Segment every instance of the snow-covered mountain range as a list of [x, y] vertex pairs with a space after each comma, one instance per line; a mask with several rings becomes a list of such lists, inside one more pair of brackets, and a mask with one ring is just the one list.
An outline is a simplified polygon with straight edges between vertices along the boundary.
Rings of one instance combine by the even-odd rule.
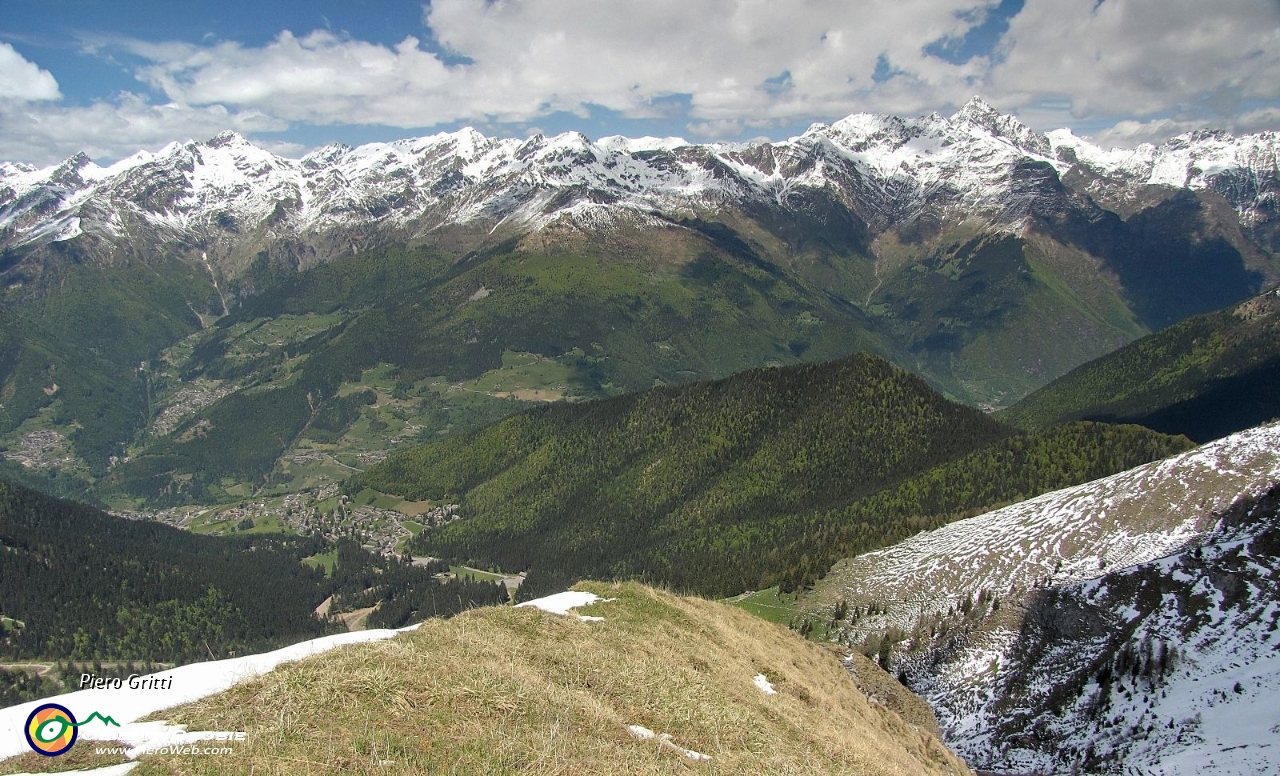
[[841, 562], [833, 570], [824, 595], [844, 599], [853, 615], [832, 625], [850, 646], [889, 635], [891, 668], [934, 707], [948, 743], [976, 767], [1011, 772], [1072, 772], [1233, 773], [1275, 770], [1280, 754], [1268, 746], [1280, 722], [1272, 703], [1280, 682], [1277, 592], [1280, 464], [1280, 424], [1269, 424], [1225, 438], [1180, 455], [1087, 484], [1054, 492], [923, 534], [896, 546]]
[[489, 139], [472, 129], [356, 148], [331, 144], [297, 160], [278, 157], [229, 132], [204, 142], [173, 143], [156, 153], [142, 152], [102, 168], [81, 154], [45, 170], [14, 163], [0, 164], [0, 248], [62, 242], [89, 235], [111, 244], [160, 241], [219, 263], [222, 256], [275, 241], [338, 233], [344, 236], [317, 250], [318, 261], [391, 239], [423, 237], [445, 226], [466, 225], [505, 235], [525, 233], [560, 221], [581, 229], [661, 223], [733, 203], [745, 208], [804, 209], [818, 192], [838, 201], [875, 231], [922, 216], [980, 218], [1012, 228], [1042, 200], [1066, 196], [1059, 180], [1072, 176], [1092, 197], [1121, 199], [1148, 185], [1180, 187], [1221, 194], [1250, 229], [1275, 218], [1280, 207], [1280, 132], [1233, 137], [1221, 132], [1194, 133], [1128, 151], [1101, 149], [1063, 129], [1041, 135], [975, 98], [950, 118], [936, 114], [910, 119], [860, 113], [776, 143], [695, 145], [676, 139], [606, 137], [594, 142], [578, 133], [524, 139]]

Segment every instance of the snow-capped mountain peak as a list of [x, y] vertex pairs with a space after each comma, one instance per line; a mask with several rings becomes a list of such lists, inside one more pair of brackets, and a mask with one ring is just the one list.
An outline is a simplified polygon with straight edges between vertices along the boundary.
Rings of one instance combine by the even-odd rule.
[[[1158, 184], [1214, 188], [1228, 197], [1246, 223], [1266, 215], [1278, 189], [1276, 133], [1234, 138], [1223, 133], [1203, 133], [1129, 151], [1104, 151], [1063, 130], [1041, 136], [976, 97], [948, 119], [936, 114], [914, 118], [862, 113], [811, 128], [800, 136], [773, 143], [694, 145], [677, 138], [604, 138], [595, 142], [577, 132], [517, 139], [491, 139], [472, 128], [387, 143], [324, 146], [299, 159], [284, 159], [230, 131], [203, 142], [172, 143], [154, 154], [143, 152], [102, 168], [81, 154], [44, 171], [12, 163], [0, 165], [0, 242], [3, 248], [90, 236], [111, 241], [128, 233], [132, 242], [195, 245], [212, 256], [233, 254], [244, 241], [307, 239], [338, 231], [392, 229], [398, 234], [422, 234], [447, 225], [485, 224], [524, 233], [562, 222], [587, 230], [610, 228], [616, 215], [679, 214], [723, 205], [795, 208], [819, 192], [833, 196], [874, 229], [933, 210], [943, 216], [980, 217], [1015, 230], [1041, 197], [1058, 195], [1039, 181], [1047, 164], [1059, 176], [1078, 166], [1109, 186]], [[63, 227], [78, 218], [74, 234]], [[346, 239], [325, 244], [345, 247]]]
[[1045, 156], [1052, 154], [1050, 144], [1045, 137], [1034, 132], [1016, 118], [1010, 115], [1001, 114], [979, 97], [975, 96], [950, 118], [951, 125], [966, 126], [990, 135], [1007, 139], [1018, 147]]

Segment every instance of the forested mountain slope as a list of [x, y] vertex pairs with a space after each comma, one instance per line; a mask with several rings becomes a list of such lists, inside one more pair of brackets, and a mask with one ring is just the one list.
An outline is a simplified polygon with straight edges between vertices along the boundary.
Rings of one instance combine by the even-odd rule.
[[759, 586], [803, 584], [826, 569], [839, 553], [878, 547], [971, 511], [1096, 477], [1184, 449], [1187, 442], [1136, 428], [1083, 424], [1028, 436], [940, 396], [922, 381], [876, 357], [860, 353], [832, 363], [750, 371], [725, 380], [658, 389], [586, 404], [552, 406], [519, 414], [473, 435], [450, 439], [394, 456], [347, 483], [352, 492], [367, 487], [413, 498], [447, 499], [460, 504], [461, 521], [422, 532], [411, 545], [417, 553], [464, 558], [509, 569], [527, 568], [580, 578], [595, 575], [650, 579], [706, 593], [728, 594]]
[[[31, 661], [152, 661], [182, 663], [266, 649], [345, 629], [347, 625], [315, 614], [323, 600], [329, 613], [369, 608], [368, 623], [395, 626], [429, 617], [453, 615], [469, 607], [506, 601], [506, 591], [494, 583], [434, 579], [447, 565], [412, 565], [398, 557], [375, 556], [347, 537], [332, 546], [319, 537], [248, 532], [222, 537], [200, 535], [152, 521], [125, 519], [0, 480], [0, 658]], [[319, 563], [303, 561], [331, 551], [334, 556], [328, 573]]]
[[125, 520], [73, 502], [53, 498], [20, 486], [0, 482], [0, 600], [4, 615], [23, 624], [6, 630], [0, 642], [0, 654], [12, 657], [184, 661], [277, 645], [322, 634], [326, 625], [312, 614], [325, 595], [322, 572], [299, 561], [323, 548], [319, 540], [295, 536], [252, 535], [236, 539], [205, 537], [153, 522]]
[[1000, 419], [1028, 429], [1081, 418], [1140, 424], [1166, 433], [1184, 434], [1202, 443], [1280, 417], [1280, 290], [1274, 290], [1222, 311], [1189, 318], [1080, 367], [1034, 393], [999, 415]]

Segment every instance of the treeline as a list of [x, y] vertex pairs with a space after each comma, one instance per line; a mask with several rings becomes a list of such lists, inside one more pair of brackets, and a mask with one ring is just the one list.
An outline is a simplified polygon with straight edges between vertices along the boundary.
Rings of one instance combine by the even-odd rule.
[[1280, 297], [1275, 290], [1225, 310], [1189, 318], [1075, 369], [1001, 413], [1001, 419], [1028, 429], [1076, 419], [1136, 423], [1165, 433], [1182, 434], [1203, 443], [1280, 417], [1280, 391], [1275, 390], [1280, 377]]
[[352, 492], [368, 487], [405, 496], [458, 502], [467, 519], [422, 532], [411, 545], [413, 551], [515, 570], [529, 569], [558, 578], [637, 578], [714, 596], [776, 584], [801, 585], [821, 574], [842, 554], [878, 547], [981, 509], [1108, 474], [1184, 449], [1189, 443], [1140, 429], [1114, 429], [1090, 423], [1027, 437], [973, 409], [947, 401], [915, 377], [865, 353], [831, 363], [749, 371], [725, 380], [672, 387], [582, 405], [555, 405], [514, 416], [471, 437], [449, 439], [390, 458], [347, 483]]
[[84, 505], [54, 498], [16, 485], [0, 482], [0, 613], [23, 623], [23, 627], [9, 629], [0, 643], [0, 654], [14, 658], [124, 659], [181, 662], [258, 650], [324, 634], [327, 626], [312, 614], [325, 595], [323, 573], [301, 564], [300, 559], [324, 549], [321, 539], [270, 535], [218, 538], [201, 536], [156, 523], [121, 519]]
[[803, 531], [779, 551], [771, 567], [780, 571], [764, 573], [759, 586], [779, 584], [785, 593], [804, 586], [823, 576], [835, 561], [898, 543], [917, 533], [1054, 490], [1087, 482], [1181, 452], [1193, 446], [1187, 438], [1162, 435], [1138, 426], [1077, 422], [1004, 439], [843, 507], [809, 514], [794, 523]]

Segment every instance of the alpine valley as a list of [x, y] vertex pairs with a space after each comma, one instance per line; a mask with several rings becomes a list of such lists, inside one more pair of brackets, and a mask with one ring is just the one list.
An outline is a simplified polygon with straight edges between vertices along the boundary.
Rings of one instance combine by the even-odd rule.
[[1239, 302], [1280, 279], [1277, 135], [1192, 134], [1129, 152], [1100, 150], [1062, 130], [1040, 135], [975, 99], [954, 115], [913, 118], [858, 114], [778, 143], [694, 145], [675, 139], [586, 138], [578, 134], [496, 141], [470, 130], [360, 148], [329, 146], [296, 161], [273, 156], [232, 133], [135, 155], [103, 169], [80, 155], [50, 169], [0, 165], [0, 280], [4, 285], [0, 353], [0, 439], [31, 482], [127, 504], [209, 501], [311, 486], [364, 468], [392, 448], [481, 425], [539, 400], [588, 398], [868, 350], [916, 373], [952, 398], [989, 408], [1004, 406], [1090, 359], [1181, 319]]
[[[472, 130], [281, 158], [230, 132], [99, 166], [82, 154], [47, 169], [0, 163], [0, 660], [0, 774], [49, 766], [12, 736], [40, 701], [121, 703], [113, 753], [81, 751], [60, 764], [149, 773], [639, 772], [709, 769], [737, 773], [1229, 773], [1277, 771], [1280, 538], [1280, 133], [1198, 132], [1130, 150], [1103, 150], [1063, 129], [1040, 134], [975, 98], [950, 117], [856, 114], [783, 141], [696, 145], [674, 138], [486, 137]], [[182, 725], [247, 733], [217, 766], [142, 751], [185, 734]], [[86, 670], [105, 677], [158, 670], [179, 689], [163, 699], [66, 693]]]

